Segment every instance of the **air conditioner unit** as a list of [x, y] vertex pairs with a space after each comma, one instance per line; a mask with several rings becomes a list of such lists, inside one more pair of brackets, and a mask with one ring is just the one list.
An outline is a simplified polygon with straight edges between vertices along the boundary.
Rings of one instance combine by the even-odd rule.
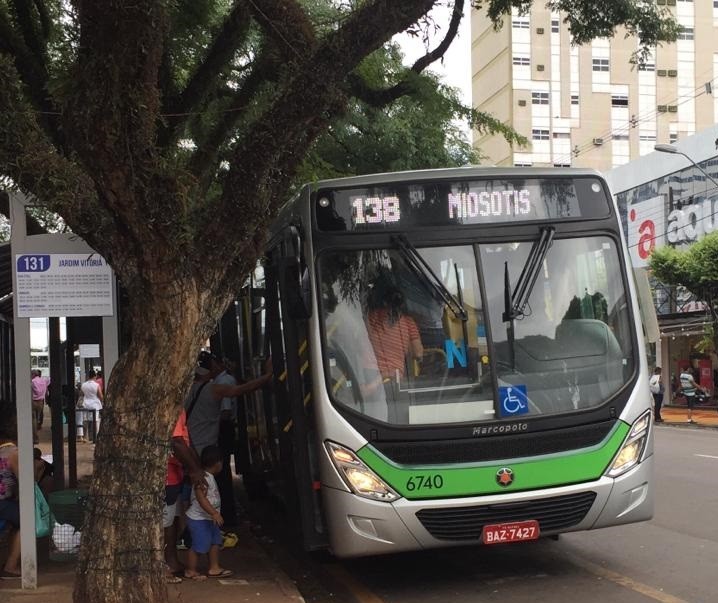
[[543, 72], [545, 68], [544, 65], [540, 64], [538, 65], [537, 66], [537, 71], [542, 72]]
[[593, 138], [593, 144], [597, 146], [599, 146], [603, 144], [603, 138]]
[[662, 113], [667, 111], [667, 106], [665, 105], [658, 105], [657, 107], [657, 111]]
[[668, 112], [675, 113], [676, 113], [678, 108], [677, 105], [669, 105], [668, 108]]
[[540, 35], [544, 34], [544, 28], [542, 27], [540, 27], [536, 29], [536, 33]]
[[527, 103], [527, 101], [525, 100], [518, 100], [518, 106], [525, 107]]
[[671, 69], [667, 71], [668, 78], [669, 77], [677, 77], [677, 70], [673, 69]]
[[667, 75], [667, 71], [664, 69], [660, 69], [656, 71], [657, 76], [661, 77], [665, 77]]

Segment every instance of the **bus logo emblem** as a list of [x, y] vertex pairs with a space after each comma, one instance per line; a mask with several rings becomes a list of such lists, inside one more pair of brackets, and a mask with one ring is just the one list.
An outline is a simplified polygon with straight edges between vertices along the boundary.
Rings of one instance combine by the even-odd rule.
[[513, 483], [514, 479], [513, 471], [509, 468], [505, 467], [498, 470], [496, 476], [496, 480], [499, 485], [503, 487], [508, 487]]

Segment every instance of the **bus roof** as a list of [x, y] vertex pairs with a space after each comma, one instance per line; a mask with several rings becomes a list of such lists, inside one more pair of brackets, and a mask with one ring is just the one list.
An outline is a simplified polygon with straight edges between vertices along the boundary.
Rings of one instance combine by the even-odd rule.
[[379, 173], [318, 181], [304, 185], [311, 190], [317, 190], [321, 188], [358, 187], [374, 184], [419, 180], [483, 178], [516, 176], [520, 174], [522, 177], [531, 178], [544, 177], [549, 173], [554, 176], [566, 176], [570, 177], [591, 176], [604, 178], [599, 172], [593, 169], [583, 168], [533, 167], [489, 167], [467, 166], [466, 167], [417, 170]]

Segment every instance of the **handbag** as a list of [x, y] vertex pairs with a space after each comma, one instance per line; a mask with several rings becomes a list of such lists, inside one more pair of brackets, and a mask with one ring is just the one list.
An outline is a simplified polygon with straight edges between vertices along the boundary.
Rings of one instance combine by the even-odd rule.
[[51, 515], [50, 508], [39, 486], [35, 482], [35, 533], [37, 538], [49, 536], [50, 532]]

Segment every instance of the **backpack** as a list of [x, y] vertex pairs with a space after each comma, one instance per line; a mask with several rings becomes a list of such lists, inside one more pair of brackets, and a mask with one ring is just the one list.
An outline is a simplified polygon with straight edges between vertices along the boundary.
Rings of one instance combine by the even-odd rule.
[[660, 394], [660, 375], [653, 375], [650, 379], [649, 384], [649, 388], [652, 394]]

